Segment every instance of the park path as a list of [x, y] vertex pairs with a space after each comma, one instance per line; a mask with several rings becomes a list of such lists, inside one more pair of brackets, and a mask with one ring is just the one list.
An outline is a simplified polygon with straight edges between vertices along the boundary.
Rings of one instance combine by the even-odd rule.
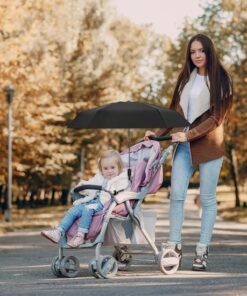
[[[66, 254], [75, 255], [79, 258], [81, 265], [81, 270], [77, 278], [56, 278], [50, 271], [51, 260], [57, 253], [57, 247], [39, 235], [39, 231], [35, 230], [12, 232], [0, 236], [0, 296], [16, 295], [88, 295], [92, 296], [97, 295], [119, 296], [136, 295], [183, 295], [189, 296], [193, 295], [228, 296], [245, 296], [247, 289], [247, 224], [223, 221], [218, 218], [216, 224], [213, 239], [210, 250], [210, 269], [206, 272], [191, 272], [191, 263], [193, 258], [195, 245], [199, 235], [200, 220], [198, 210], [193, 202], [193, 193], [189, 193], [187, 198], [185, 220], [183, 231], [183, 260], [182, 269], [172, 276], [166, 276], [160, 272], [151, 255], [141, 255], [134, 257], [133, 265], [129, 271], [119, 271], [115, 278], [108, 280], [101, 280], [93, 278], [88, 269], [88, 263], [94, 256], [94, 249], [82, 250], [68, 250]], [[147, 203], [143, 207], [156, 211], [158, 215], [156, 227], [156, 242], [158, 246], [168, 237], [168, 217], [169, 199], [163, 198], [157, 203]], [[107, 247], [105, 250], [106, 254], [111, 254], [111, 248]]]

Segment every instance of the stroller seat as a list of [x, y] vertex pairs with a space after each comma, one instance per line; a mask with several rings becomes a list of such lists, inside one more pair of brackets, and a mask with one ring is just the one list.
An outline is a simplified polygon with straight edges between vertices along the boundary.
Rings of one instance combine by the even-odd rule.
[[[104, 216], [108, 209], [111, 202], [110, 201], [105, 205], [103, 210], [96, 213], [95, 214], [92, 219], [92, 222], [90, 226], [89, 231], [86, 236], [86, 240], [93, 240], [96, 238], [100, 231], [102, 227], [102, 223], [104, 218]], [[116, 206], [111, 214], [117, 217], [125, 217], [128, 215], [128, 211], [124, 203], [123, 203], [116, 205]], [[66, 234], [67, 236], [67, 240], [68, 240], [74, 237], [77, 232], [79, 225], [79, 220], [81, 219], [77, 219], [72, 225], [69, 229]], [[133, 205], [133, 201], [130, 201], [131, 205]]]

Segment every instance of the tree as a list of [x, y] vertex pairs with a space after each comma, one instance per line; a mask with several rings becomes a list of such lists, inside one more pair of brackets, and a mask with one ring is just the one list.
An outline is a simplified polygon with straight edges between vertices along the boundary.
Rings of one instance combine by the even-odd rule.
[[[110, 8], [107, 0], [79, 0], [73, 1], [57, 0], [53, 2], [46, 0], [14, 1], [6, 1], [0, 5], [1, 44], [0, 53], [0, 82], [3, 86], [10, 82], [15, 86], [16, 90], [14, 105], [14, 178], [20, 184], [38, 185], [42, 183], [51, 184], [58, 182], [65, 182], [69, 183], [71, 174], [79, 168], [79, 159], [83, 148], [86, 160], [86, 173], [89, 174], [95, 166], [95, 155], [105, 146], [109, 145], [119, 149], [119, 138], [125, 139], [125, 131], [112, 131], [110, 140], [108, 131], [104, 130], [84, 131], [71, 131], [66, 128], [67, 124], [79, 110], [91, 108], [111, 101], [143, 98], [147, 99], [154, 98], [154, 91], [157, 92], [162, 82], [162, 69], [164, 61], [160, 61], [157, 52], [164, 41], [160, 36], [151, 33], [148, 27], [140, 27], [125, 19], [119, 17], [114, 10]], [[6, 101], [0, 107], [0, 120], [3, 127], [0, 132], [1, 143], [6, 143]], [[6, 176], [6, 164], [1, 162], [0, 171], [0, 176]], [[1, 159], [6, 158], [6, 148], [1, 144], [0, 153]], [[148, 79], [141, 70], [145, 66], [146, 72], [150, 73]], [[157, 80], [157, 86], [149, 80]], [[99, 145], [92, 145], [97, 141]], [[125, 145], [123, 140], [121, 145]]]

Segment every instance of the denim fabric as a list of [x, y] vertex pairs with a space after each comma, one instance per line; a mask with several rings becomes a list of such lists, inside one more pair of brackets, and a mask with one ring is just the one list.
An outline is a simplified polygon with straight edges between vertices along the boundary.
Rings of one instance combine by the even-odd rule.
[[[173, 162], [171, 182], [170, 212], [169, 214], [170, 220], [170, 230], [169, 241], [181, 244], [181, 233], [184, 216], [184, 204], [190, 179], [195, 170], [192, 164], [189, 142], [179, 143], [176, 151]], [[223, 160], [223, 157], [217, 159], [200, 164], [199, 163], [200, 183], [200, 199], [202, 210], [201, 224], [200, 243], [204, 245], [208, 245], [211, 239], [217, 213], [216, 192], [218, 180]]]
[[66, 232], [70, 227], [76, 219], [80, 218], [79, 227], [81, 232], [87, 233], [91, 224], [92, 218], [95, 213], [101, 211], [104, 207], [102, 203], [100, 202], [99, 198], [96, 198], [86, 203], [84, 203], [74, 206], [68, 210], [68, 211], [60, 223], [58, 227], [62, 229]]

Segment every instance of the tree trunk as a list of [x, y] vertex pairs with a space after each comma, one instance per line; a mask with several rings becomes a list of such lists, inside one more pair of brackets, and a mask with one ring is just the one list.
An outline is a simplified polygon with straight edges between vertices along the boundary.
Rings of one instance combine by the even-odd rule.
[[230, 169], [234, 184], [235, 192], [235, 207], [240, 207], [240, 200], [239, 191], [238, 187], [239, 183], [238, 173], [237, 160], [234, 148], [231, 146], [229, 146], [229, 153], [230, 165]]

